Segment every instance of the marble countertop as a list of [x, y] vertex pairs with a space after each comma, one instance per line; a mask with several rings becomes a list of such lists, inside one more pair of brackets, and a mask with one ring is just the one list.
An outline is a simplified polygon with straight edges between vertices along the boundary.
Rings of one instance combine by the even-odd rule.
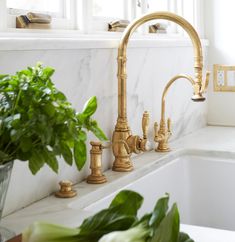
[[[74, 187], [78, 193], [78, 197], [71, 199], [58, 199], [53, 196], [49, 197], [31, 205], [4, 218], [1, 225], [6, 227], [14, 231], [18, 234], [28, 225], [35, 221], [45, 221], [70, 226], [78, 226], [84, 219], [92, 214], [92, 212], [83, 210], [83, 208], [107, 195], [110, 190], [110, 183], [113, 190], [121, 188], [130, 181], [130, 179], [142, 176], [144, 172], [148, 172], [151, 168], [151, 162], [158, 160], [160, 164], [163, 160], [169, 160], [186, 150], [190, 150], [196, 152], [197, 150], [216, 153], [217, 152], [223, 152], [222, 154], [227, 157], [235, 157], [235, 127], [215, 127], [209, 126], [189, 135], [183, 137], [171, 143], [172, 152], [166, 154], [162, 154], [154, 152], [149, 152], [138, 156], [133, 159], [135, 170], [130, 173], [116, 173], [109, 170], [105, 174], [108, 179], [108, 183], [100, 185], [90, 185], [85, 182], [80, 183]], [[188, 233], [194, 238], [196, 242], [235, 242], [235, 232], [216, 229], [199, 227], [188, 225], [181, 225], [183, 230]]]

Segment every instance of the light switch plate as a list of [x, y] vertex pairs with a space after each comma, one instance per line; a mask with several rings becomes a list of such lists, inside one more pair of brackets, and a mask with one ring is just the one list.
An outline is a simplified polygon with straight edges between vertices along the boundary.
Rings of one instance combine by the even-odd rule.
[[226, 73], [222, 70], [218, 70], [220, 71], [217, 71], [217, 84], [220, 86], [224, 86], [225, 84], [225, 77], [224, 73]]
[[214, 91], [219, 92], [235, 92], [235, 66], [231, 66], [221, 65], [216, 64], [215, 66], [214, 64]]

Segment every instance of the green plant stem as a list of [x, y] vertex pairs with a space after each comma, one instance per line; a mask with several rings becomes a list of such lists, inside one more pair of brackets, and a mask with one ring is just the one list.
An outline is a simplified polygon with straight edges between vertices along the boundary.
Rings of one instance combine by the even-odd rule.
[[18, 146], [13, 152], [9, 154], [9, 157], [13, 157], [14, 154], [18, 152], [16, 151], [18, 151], [20, 147]]
[[5, 146], [4, 151], [4, 153], [7, 153], [7, 150], [12, 143], [11, 141]]
[[15, 100], [14, 106], [12, 110], [12, 113], [13, 115], [18, 104], [22, 91], [21, 89], [20, 89], [17, 95], [16, 102]]
[[[18, 92], [16, 100], [14, 104], [14, 107], [12, 108], [11, 115], [13, 115], [17, 106], [19, 102], [22, 91], [23, 90], [19, 90], [19, 92]], [[7, 150], [12, 143], [11, 140], [6, 146], [4, 149], [4, 153], [7, 153]], [[11, 157], [11, 154], [10, 155]]]

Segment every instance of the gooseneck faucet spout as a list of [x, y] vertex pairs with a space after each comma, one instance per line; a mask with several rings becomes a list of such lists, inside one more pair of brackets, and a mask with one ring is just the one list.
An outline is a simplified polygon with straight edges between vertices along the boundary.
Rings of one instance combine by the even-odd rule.
[[[113, 170], [118, 171], [129, 171], [133, 169], [133, 166], [130, 157], [133, 152], [138, 153], [146, 150], [145, 144], [147, 144], [146, 139], [142, 139], [138, 136], [131, 135], [131, 132], [128, 124], [127, 115], [126, 83], [127, 79], [126, 68], [126, 64], [127, 60], [126, 55], [128, 42], [130, 37], [135, 30], [141, 25], [149, 21], [157, 19], [161, 19], [170, 21], [174, 22], [179, 25], [187, 32], [191, 39], [193, 45], [194, 51], [194, 68], [195, 72], [194, 89], [194, 93], [193, 100], [198, 100], [202, 101], [206, 99], [202, 96], [203, 88], [202, 76], [203, 64], [203, 60], [201, 42], [199, 37], [197, 33], [191, 24], [183, 18], [173, 13], [167, 12], [156, 12], [145, 15], [140, 18], [133, 21], [127, 28], [123, 34], [118, 50], [118, 117], [117, 122], [113, 136], [113, 151], [115, 158], [113, 166]], [[209, 78], [209, 75], [206, 77]]]
[[[174, 77], [169, 81], [165, 87], [162, 95], [161, 104], [161, 113], [160, 126], [158, 129], [158, 124], [156, 121], [154, 124], [154, 141], [158, 143], [158, 145], [155, 151], [160, 152], [166, 152], [170, 151], [169, 145], [168, 142], [169, 139], [172, 134], [171, 129], [171, 120], [168, 118], [166, 123], [165, 114], [165, 109], [166, 105], [165, 104], [166, 96], [169, 90], [173, 83], [174, 83], [178, 80], [188, 80], [194, 88], [196, 86], [196, 84], [192, 77], [182, 74]], [[205, 84], [203, 87], [203, 93], [207, 89], [208, 83], [209, 82], [205, 82]], [[193, 101], [202, 101], [202, 99], [194, 99], [195, 93], [192, 98]], [[209, 75], [208, 72], [207, 75]]]

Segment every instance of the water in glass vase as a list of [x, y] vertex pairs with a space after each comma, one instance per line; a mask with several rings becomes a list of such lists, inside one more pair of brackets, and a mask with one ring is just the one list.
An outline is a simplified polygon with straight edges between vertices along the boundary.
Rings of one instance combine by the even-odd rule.
[[[10, 178], [13, 165], [13, 162], [10, 162], [3, 165], [0, 165], [0, 221], [1, 223], [2, 212], [4, 207], [6, 196]], [[15, 235], [11, 231], [6, 228], [4, 228], [0, 226], [0, 242], [4, 242], [13, 237]]]

